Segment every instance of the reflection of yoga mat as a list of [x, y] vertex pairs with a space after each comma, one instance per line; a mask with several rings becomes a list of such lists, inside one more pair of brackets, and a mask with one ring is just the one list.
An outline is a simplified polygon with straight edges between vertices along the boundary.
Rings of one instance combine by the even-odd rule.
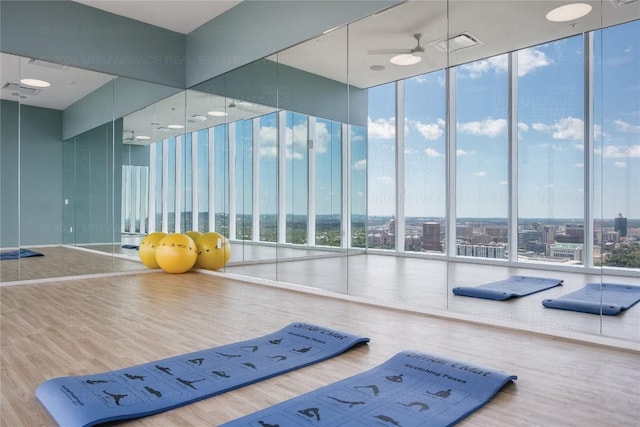
[[120, 246], [124, 249], [132, 249], [139, 250], [139, 246], [137, 245], [128, 244], [124, 244]]
[[563, 280], [523, 276], [513, 276], [507, 279], [490, 283], [476, 287], [454, 287], [452, 292], [456, 295], [503, 301], [515, 297], [521, 297], [542, 291], [562, 284]]
[[358, 343], [366, 342], [370, 339], [303, 323], [293, 323], [279, 331], [262, 337], [105, 373], [52, 379], [40, 384], [35, 394], [59, 425], [66, 427], [89, 426], [110, 421], [141, 417], [184, 405], [336, 356]]
[[13, 260], [23, 258], [32, 257], [45, 256], [41, 253], [37, 252], [26, 249], [20, 249], [15, 251], [7, 252], [0, 253], [0, 260]]
[[433, 355], [405, 351], [397, 354], [386, 362], [370, 370], [227, 423], [220, 427], [261, 426], [371, 426], [450, 426], [464, 418], [485, 404], [508, 382], [518, 378], [495, 370]]
[[640, 286], [636, 286], [606, 283], [590, 283], [583, 288], [555, 299], [545, 299], [542, 303], [544, 307], [596, 314], [611, 315], [615, 315], [637, 303], [640, 299]]

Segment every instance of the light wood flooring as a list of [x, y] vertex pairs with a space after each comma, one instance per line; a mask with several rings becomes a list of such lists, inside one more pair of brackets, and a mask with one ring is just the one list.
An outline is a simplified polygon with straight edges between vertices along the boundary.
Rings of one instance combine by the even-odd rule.
[[640, 352], [586, 343], [532, 333], [453, 320], [308, 293], [234, 280], [224, 274], [212, 275], [193, 272], [177, 275], [152, 272], [147, 274], [135, 274], [0, 287], [1, 311], [1, 388], [0, 425], [8, 427], [56, 425], [33, 395], [37, 386], [52, 377], [103, 372], [251, 338], [271, 332], [295, 321], [303, 321], [370, 337], [372, 342], [327, 361], [160, 414], [119, 424], [130, 426], [214, 426], [363, 371], [382, 363], [401, 350], [422, 351], [495, 368], [518, 376], [518, 381], [508, 385], [488, 404], [461, 422], [460, 426], [601, 426], [632, 427], [640, 425]]

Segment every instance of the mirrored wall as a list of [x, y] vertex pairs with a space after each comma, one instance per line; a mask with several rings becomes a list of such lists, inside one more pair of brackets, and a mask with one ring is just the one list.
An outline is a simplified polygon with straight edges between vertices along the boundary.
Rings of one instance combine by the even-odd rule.
[[[134, 109], [132, 81], [112, 77], [102, 88], [106, 102], [123, 108], [111, 120], [64, 139], [62, 146], [63, 199], [60, 209], [63, 245], [79, 250], [108, 252], [111, 272], [139, 268], [134, 247], [148, 232], [218, 231], [232, 241], [232, 258], [222, 272], [264, 280], [282, 282], [470, 320], [553, 333], [584, 333], [640, 342], [638, 306], [614, 316], [552, 309], [541, 304], [593, 284], [600, 297], [605, 284], [640, 286], [640, 166], [640, 102], [638, 97], [640, 10], [638, 2], [591, 1], [588, 15], [560, 22], [546, 19], [547, 12], [563, 2], [485, 2], [457, 1], [405, 2], [182, 91], [166, 88], [156, 100]], [[500, 302], [454, 295], [454, 288], [479, 286], [515, 276], [556, 279], [560, 285], [530, 296]], [[3, 151], [3, 166], [13, 155], [22, 166], [28, 153], [21, 136], [18, 151]], [[21, 235], [18, 247], [38, 243]], [[2, 209], [21, 218], [24, 207], [18, 203], [14, 212]], [[3, 204], [9, 182], [3, 177]]]

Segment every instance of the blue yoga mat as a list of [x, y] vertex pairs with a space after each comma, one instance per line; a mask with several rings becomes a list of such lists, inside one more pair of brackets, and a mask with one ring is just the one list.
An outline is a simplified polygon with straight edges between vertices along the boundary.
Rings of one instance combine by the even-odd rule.
[[274, 333], [250, 340], [222, 346], [105, 373], [57, 378], [42, 383], [36, 390], [36, 396], [60, 426], [69, 427], [90, 426], [104, 422], [141, 417], [181, 406], [333, 357], [360, 343], [369, 342], [368, 338], [358, 336], [305, 323], [294, 323]]
[[455, 295], [473, 297], [501, 301], [516, 297], [521, 297], [535, 293], [561, 285], [563, 280], [547, 278], [543, 278], [524, 276], [513, 276], [509, 278], [475, 287], [456, 287], [452, 290]]
[[541, 303], [546, 307], [595, 314], [612, 315], [616, 315], [637, 303], [640, 299], [640, 286], [636, 286], [607, 283], [589, 283], [583, 288], [555, 299], [546, 299]]
[[227, 423], [220, 427], [275, 426], [301, 426], [305, 425], [322, 426], [400, 426], [404, 427], [423, 426], [452, 426], [485, 404], [509, 381], [516, 380], [516, 376], [503, 373], [496, 370], [429, 354], [405, 351], [397, 354], [386, 362], [370, 370]]
[[0, 253], [0, 260], [13, 260], [23, 258], [32, 257], [45, 256], [41, 253], [26, 249], [20, 249], [13, 251]]
[[132, 249], [139, 250], [139, 245], [125, 244], [124, 244], [120, 246], [124, 249]]

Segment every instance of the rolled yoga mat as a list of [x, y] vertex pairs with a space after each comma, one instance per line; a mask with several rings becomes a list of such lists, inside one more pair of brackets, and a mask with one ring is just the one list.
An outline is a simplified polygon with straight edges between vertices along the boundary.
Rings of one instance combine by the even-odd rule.
[[456, 287], [451, 291], [456, 295], [503, 301], [516, 297], [520, 297], [528, 295], [552, 288], [561, 285], [564, 281], [559, 279], [532, 277], [525, 276], [513, 276], [507, 279], [498, 281], [475, 287]]
[[396, 355], [384, 363], [370, 370], [227, 423], [220, 427], [247, 427], [251, 426], [274, 427], [304, 426], [308, 425], [324, 427], [343, 426], [396, 426], [409, 427], [426, 426], [433, 427], [454, 425], [487, 403], [503, 386], [518, 377], [485, 367], [425, 353], [406, 351]]
[[344, 352], [357, 344], [366, 342], [370, 339], [305, 323], [293, 323], [278, 331], [258, 338], [191, 353], [105, 373], [56, 378], [44, 382], [36, 389], [36, 396], [59, 425], [65, 427], [91, 426], [105, 422], [142, 417], [171, 409], [250, 384], [330, 358]]
[[13, 251], [0, 253], [0, 260], [13, 260], [22, 258], [35, 257], [44, 256], [43, 254], [38, 252], [27, 249], [21, 249]]

